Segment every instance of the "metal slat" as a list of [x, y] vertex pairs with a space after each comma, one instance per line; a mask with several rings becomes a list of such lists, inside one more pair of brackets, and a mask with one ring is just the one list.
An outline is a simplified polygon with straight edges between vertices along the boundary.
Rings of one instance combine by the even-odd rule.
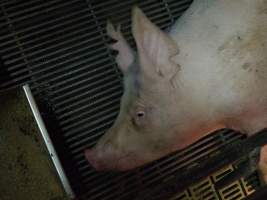
[[[101, 136], [102, 136], [104, 132], [107, 128], [108, 127], [110, 127], [112, 123], [110, 121], [108, 122], [104, 122], [101, 124], [94, 127], [89, 130], [87, 130], [78, 135], [76, 136], [78, 137], [72, 136], [76, 138], [73, 138], [69, 137], [69, 144], [71, 143], [70, 141], [72, 138], [74, 142], [85, 137], [90, 138], [90, 143], [88, 143], [88, 147], [90, 146], [91, 148], [91, 145], [96, 143], [96, 139], [97, 139]], [[76, 160], [76, 164], [79, 165], [80, 161], [84, 162], [84, 160], [80, 160], [85, 156], [83, 155], [73, 155], [73, 159]], [[115, 119], [114, 118], [116, 115], [117, 114], [109, 116], [107, 116], [111, 119]], [[88, 161], [86, 164], [88, 165]]]
[[[96, 120], [93, 118], [101, 118], [101, 117], [106, 115], [107, 114], [116, 112], [114, 113], [117, 113], [119, 109], [119, 108], [118, 104], [114, 104], [116, 105], [113, 105], [108, 108], [107, 108], [103, 111], [98, 111], [98, 113], [90, 116], [88, 117], [84, 117], [82, 121], [79, 121], [75, 123], [74, 122], [71, 128], [64, 128], [63, 131], [67, 132], [71, 132], [73, 130], [77, 131], [79, 129], [77, 128], [82, 128], [83, 126], [87, 126], [89, 124], [94, 122]], [[69, 147], [71, 148], [76, 146], [78, 144], [76, 143], [72, 143]], [[80, 140], [78, 143], [80, 144], [80, 143], [84, 141]]]
[[[101, 117], [105, 116], [109, 114], [108, 112], [118, 113], [117, 112], [119, 107], [120, 106], [116, 105], [114, 106], [113, 106], [108, 109], [104, 112], [99, 112], [99, 114], [89, 118], [84, 119], [87, 120], [85, 123], [79, 123], [80, 127], [87, 127], [89, 123], [90, 125], [92, 122], [92, 124], [97, 120], [90, 120], [93, 119], [95, 117]], [[84, 138], [86, 139], [80, 139], [80, 140], [76, 142], [72, 142], [69, 146], [69, 149], [72, 150], [75, 148], [78, 148], [84, 144], [84, 143], [89, 142], [88, 139], [89, 138]], [[76, 129], [75, 131], [77, 131]]]
[[[106, 1], [105, 3], [101, 4], [95, 4], [93, 3], [91, 4], [93, 8], [95, 14], [97, 15], [98, 19], [98, 20], [102, 20], [111, 15], [110, 10], [124, 11], [122, 14], [121, 12], [119, 16], [123, 15], [123, 17], [128, 16], [126, 15], [130, 16], [130, 13], [127, 13], [131, 8], [132, 6], [132, 2], [130, 1], [122, 1], [119, 3], [115, 4], [111, 1]], [[152, 10], [153, 4], [154, 1], [155, 3], [155, 0], [146, 0], [145, 3], [141, 4], [143, 8], [147, 4], [149, 4]], [[156, 4], [154, 5], [157, 7], [160, 5]], [[125, 10], [125, 8], [128, 8], [129, 10]]]
[[[90, 96], [93, 92], [94, 93], [93, 91], [97, 91], [97, 89], [92, 89], [94, 90], [92, 91], [86, 91], [84, 92], [71, 97], [65, 100], [63, 100], [59, 102], [54, 104], [58, 112], [60, 112], [67, 108], [62, 105], [66, 104], [64, 105], [68, 104], [72, 106], [78, 106], [78, 104], [83, 102], [89, 100], [89, 97], [86, 96]], [[121, 89], [121, 87], [116, 81], [116, 85], [115, 86], [111, 86], [115, 83], [113, 82], [108, 82], [108, 84], [104, 86], [109, 87], [109, 90], [113, 91], [114, 87], [116, 91]], [[111, 66], [107, 65], [108, 68], [111, 68], [109, 67]], [[88, 75], [90, 75], [92, 74], [89, 72], [90, 74], [86, 74]], [[102, 70], [102, 69], [103, 68], [99, 69]], [[81, 99], [80, 100], [80, 101], [77, 100]], [[72, 109], [69, 107], [68, 107], [68, 108]]]
[[[108, 72], [106, 71], [96, 75], [92, 78], [92, 77], [87, 78], [86, 80], [82, 80], [83, 82], [93, 80], [96, 78], [101, 77], [101, 79], [96, 81], [94, 84], [86, 85], [81, 86], [74, 91], [69, 91], [62, 93], [62, 95], [54, 97], [54, 101], [59, 101], [63, 99], [68, 97], [69, 96], [75, 95], [80, 92], [83, 91], [88, 90], [89, 87], [97, 87], [101, 88], [104, 86], [99, 86], [99, 84], [104, 84], [110, 81], [118, 82], [120, 80], [115, 80], [117, 79], [117, 75], [115, 73], [111, 73], [114, 72], [113, 69], [110, 69]], [[67, 115], [69, 113], [65, 113], [61, 115], [62, 117], [58, 119], [60, 119]], [[106, 77], [102, 77], [102, 75], [104, 76]], [[68, 87], [70, 87], [69, 85]]]
[[[30, 50], [35, 52], [29, 53], [26, 50], [25, 52], [31, 60], [36, 61], [32, 59], [34, 56], [38, 58], [38, 54], [40, 57], [40, 55], [45, 54], [45, 56], [42, 56], [43, 59], [56, 54], [57, 53], [61, 53], [82, 44], [92, 41], [92, 39], [90, 38], [86, 38], [89, 36], [85, 35], [81, 35], [77, 38], [72, 38], [65, 40], [62, 38], [61, 40], [63, 41], [58, 41], [58, 43], [56, 44], [51, 43], [50, 46], [47, 44], [45, 44], [49, 46], [45, 47], [41, 47], [43, 48], [38, 50], [30, 49]], [[6, 61], [5, 64], [8, 65], [10, 61]], [[12, 65], [15, 67], [19, 67], [19, 65]], [[71, 45], [73, 46], [68, 46]], [[80, 39], [80, 43], [79, 41]], [[5, 59], [7, 59], [6, 57]]]
[[[62, 130], [66, 131], [74, 128], [80, 124], [85, 123], [83, 122], [87, 122], [88, 118], [87, 120], [88, 115], [90, 117], [94, 117], [93, 114], [94, 113], [98, 110], [98, 108], [92, 108], [89, 113], [84, 113], [81, 115], [79, 115], [79, 118], [75, 118], [78, 120], [73, 120], [71, 124], [70, 122], [69, 125], [66, 125], [62, 127]], [[99, 108], [99, 110], [104, 108], [109, 109], [107, 108], [113, 106], [111, 105], [116, 105], [117, 108], [119, 108], [118, 103], [118, 99], [113, 99], [115, 100], [112, 100], [106, 103], [102, 104]], [[114, 92], [118, 90], [117, 89], [115, 86], [115, 90], [113, 90]], [[120, 92], [119, 95], [121, 94]]]
[[[44, 67], [46, 63], [46, 62], [41, 63], [32, 65], [31, 69], [33, 70], [30, 75], [33, 76], [38, 76], [39, 81], [44, 80], [48, 80], [50, 79], [46, 79], [54, 75], [56, 71], [66, 71], [66, 69], [64, 68], [60, 68], [63, 66], [70, 65], [73, 67], [77, 66], [83, 63], [86, 64], [88, 63], [86, 61], [85, 63], [85, 58], [88, 57], [89, 57], [89, 51], [87, 55], [87, 52], [86, 55], [79, 55], [71, 57], [69, 60], [64, 60], [60, 62], [59, 63], [57, 59], [55, 59], [56, 64], [52, 65], [49, 66], [51, 67]], [[92, 57], [92, 55], [88, 61], [90, 61], [91, 59], [95, 59], [98, 57], [104, 56], [100, 54], [101, 55], [99, 55]], [[53, 69], [57, 69], [58, 67], [58, 70], [54, 70], [53, 72]], [[45, 77], [39, 75], [43, 75], [43, 73], [46, 78]], [[40, 70], [36, 70], [39, 68], [41, 68]], [[18, 81], [21, 78], [17, 78]], [[64, 49], [67, 50], [67, 49], [68, 48]], [[63, 51], [62, 48], [61, 51]], [[12, 72], [11, 75], [13, 75]], [[73, 48], [72, 46], [71, 48]], [[43, 57], [42, 59], [44, 59]], [[52, 68], [52, 72], [51, 70]], [[16, 77], [15, 75], [14, 77]], [[84, 59], [81, 59], [82, 58]], [[47, 73], [44, 73], [45, 72]]]
[[[68, 118], [60, 122], [60, 125], [66, 129], [67, 130], [75, 125], [79, 120], [80, 124], [86, 117], [94, 115], [94, 112], [98, 110], [97, 107], [91, 107], [90, 111], [83, 112], [78, 114], [78, 115], [71, 116]], [[115, 94], [112, 94], [111, 99], [103, 99], [101, 106], [98, 108], [102, 110], [107, 105], [111, 106], [112, 105], [116, 103], [117, 105], [120, 99], [121, 93], [122, 92], [119, 92], [115, 91]], [[91, 98], [87, 102], [92, 101], [95, 99]], [[113, 98], [116, 97], [116, 92], [118, 96], [117, 98]], [[98, 101], [98, 105], [100, 102], [101, 101]], [[104, 93], [103, 91], [102, 95]], [[111, 101], [106, 101], [109, 100]], [[81, 104], [84, 105], [86, 104]], [[69, 127], [66, 127], [67, 126]]]
[[[25, 52], [29, 52], [33, 49], [36, 48], [41, 47], [50, 43], [53, 44], [51, 43], [59, 42], [57, 41], [61, 38], [55, 38], [55, 36], [59, 36], [60, 37], [64, 36], [64, 38], [70, 38], [80, 34], [81, 33], [86, 31], [90, 32], [90, 30], [88, 26], [87, 27], [88, 23], [85, 18], [89, 16], [84, 16], [81, 18], [77, 18], [70, 21], [65, 21], [65, 25], [63, 23], [61, 28], [55, 31], [51, 32], [47, 34], [43, 34], [42, 36], [34, 38], [24, 42], [23, 39], [21, 43], [24, 47]], [[16, 54], [12, 53], [2, 58], [9, 59], [16, 56]], [[15, 48], [16, 48], [16, 46], [12, 46], [8, 48], [5, 48], [6, 51], [9, 51]], [[82, 19], [86, 20], [84, 21], [78, 22]], [[17, 61], [13, 58], [13, 62]], [[71, 26], [66, 26], [69, 24]], [[63, 25], [67, 27], [64, 28]], [[37, 54], [39, 52], [34, 52]], [[35, 55], [36, 54], [31, 54], [31, 55]], [[73, 25], [70, 24], [74, 23], [73, 24]]]
[[[80, 113], [78, 114], [80, 115], [74, 115], [76, 114], [71, 115], [70, 113], [69, 117], [66, 118], [66, 120], [62, 121], [61, 124], [64, 123], [70, 122], [73, 123], [81, 118], [90, 114], [92, 114], [91, 111], [78, 112], [79, 109], [78, 108], [76, 112]], [[108, 98], [104, 98], [100, 100], [96, 100], [98, 101], [94, 102], [94, 106], [95, 104], [96, 106], [103, 102], [103, 104], [109, 100], [111, 101], [115, 101], [116, 102], [117, 100], [117, 105], [120, 99], [121, 93], [122, 92], [117, 92], [114, 94], [110, 94], [110, 97]], [[66, 131], [65, 136], [69, 136], [68, 131], [67, 133]], [[90, 106], [92, 110], [93, 110], [93, 106]], [[83, 107], [87, 107], [85, 104]]]
[[[95, 84], [90, 84], [89, 86], [85, 87], [79, 87], [79, 90], [81, 90], [82, 94], [86, 94], [86, 93], [91, 94], [91, 102], [92, 104], [92, 100], [98, 98], [96, 97], [101, 97], [101, 95], [105, 93], [106, 95], [112, 92], [112, 90], [110, 91], [108, 90], [113, 88], [113, 86], [118, 86], [117, 88], [119, 89], [120, 80], [112, 80], [113, 77], [114, 79], [117, 75], [113, 73], [113, 68], [109, 69], [109, 74], [103, 72], [103, 75], [105, 75], [102, 80], [96, 81], [98, 82]], [[73, 104], [69, 104], [69, 105], [62, 108], [57, 109], [57, 112], [63, 112], [67, 114], [68, 113], [64, 112], [70, 110], [71, 106], [73, 108], [78, 107], [78, 101], [75, 101], [77, 102]], [[99, 76], [97, 73], [96, 75], [91, 75], [94, 77], [91, 79], [88, 80], [94, 80], [94, 78], [98, 78]], [[97, 85], [97, 83], [101, 84], [103, 84], [101, 86]], [[66, 94], [71, 96], [71, 92]], [[81, 99], [82, 102], [84, 102], [84, 99]], [[119, 92], [121, 92], [121, 90], [117, 90]], [[76, 94], [79, 95], [79, 93]], [[108, 95], [107, 98], [109, 98]]]
[[18, 4], [18, 0], [3, 0], [0, 2], [0, 6], [12, 5], [11, 4], [13, 3]]
[[[91, 58], [87, 60], [95, 59], [96, 57], [96, 56], [92, 57], [93, 56], [89, 57], [90, 55], [90, 51], [91, 47], [89, 47], [89, 48], [85, 46], [87, 44], [81, 44], [83, 45], [79, 47], [81, 48], [75, 47], [78, 49], [73, 52], [68, 53], [64, 54], [60, 54], [63, 56], [58, 56], [58, 60], [56, 57], [50, 59], [42, 58], [42, 57], [37, 59], [39, 60], [31, 63], [32, 65], [31, 70], [35, 70], [31, 72], [33, 77], [33, 75], [38, 75], [38, 79], [41, 80], [51, 80], [46, 78], [49, 77], [55, 77], [50, 71], [54, 71], [54, 75], [57, 72], [65, 72], [66, 70], [67, 69], [61, 67], [64, 66], [69, 65], [73, 66], [73, 64], [75, 64], [74, 66], [78, 66], [83, 63], [87, 64], [84, 59], [88, 57]], [[26, 72], [21, 70], [20, 69], [19, 73], [10, 73], [11, 75], [15, 77], [24, 72]], [[59, 76], [61, 76], [66, 73], [60, 73]], [[97, 56], [98, 57], [102, 56], [101, 54]], [[66, 48], [65, 51], [69, 51]], [[73, 48], [72, 46], [70, 49]], [[39, 76], [42, 75], [44, 76]]]
[[[48, 69], [44, 68], [45, 70], [38, 71], [32, 72], [31, 73], [24, 76], [21, 76], [17, 78], [15, 77], [14, 76], [11, 82], [12, 84], [14, 80], [15, 81], [18, 82], [24, 80], [25, 78], [29, 78], [33, 76], [36, 76], [43, 72], [46, 72], [47, 70]], [[75, 68], [80, 65], [84, 65], [85, 68], [87, 68], [87, 65], [86, 65], [91, 58], [87, 59], [83, 59], [82, 61], [77, 62], [71, 61], [72, 63], [70, 64], [66, 63], [64, 64], [68, 64], [68, 68]], [[51, 78], [50, 78], [57, 71], [64, 71], [67, 67], [63, 68], [64, 69], [60, 68], [60, 69], [54, 71], [50, 71], [50, 73], [46, 73], [46, 77], [42, 76], [41, 78], [39, 76], [39, 81], [42, 81], [40, 80], [42, 78], [45, 83], [47, 79], [48, 80], [50, 80], [46, 78], [48, 78], [53, 79]], [[52, 66], [51, 69], [55, 68], [56, 67], [60, 65], [58, 64], [59, 65]], [[6, 85], [10, 84], [10, 82], [6, 82], [6, 83], [2, 85]], [[61, 76], [66, 75], [61, 73]], [[35, 87], [38, 87], [36, 84]], [[63, 63], [60, 64], [63, 65]], [[49, 78], [49, 74], [50, 76]], [[56, 78], [58, 78], [57, 76]]]
[[68, 85], [63, 87], [64, 84], [61, 84], [61, 87], [56, 90], [57, 94], [59, 92], [65, 92], [66, 90], [70, 91], [68, 89], [69, 87], [73, 87], [81, 85], [83, 83], [88, 81], [89, 80], [93, 80], [93, 79], [98, 77], [99, 76], [107, 76], [111, 74], [117, 75], [114, 72], [114, 68], [110, 68], [106, 70], [107, 71], [101, 72], [101, 73], [91, 77], [87, 78], [87, 76], [81, 76], [80, 79], [76, 79], [76, 81], [68, 84]]
[[[117, 115], [117, 110], [113, 110], [113, 113], [109, 113], [104, 115], [100, 115], [100, 119], [98, 119], [88, 122], [90, 123], [85, 124], [74, 130], [66, 131], [66, 136], [71, 135], [79, 135], [79, 133], [83, 133], [84, 131], [93, 127], [93, 126], [97, 126], [97, 124], [99, 124], [105, 120], [106, 119], [110, 119], [113, 115], [113, 117]], [[65, 142], [69, 143], [70, 139], [69, 139]]]
[[[72, 0], [66, 1], [58, 0], [54, 0], [50, 3], [54, 4], [54, 5], [50, 6], [51, 7], [45, 8], [45, 7], [39, 10], [37, 10], [34, 12], [26, 14], [26, 13], [22, 16], [15, 16], [19, 13], [18, 12], [17, 8], [15, 13], [9, 13], [10, 20], [11, 23], [17, 25], [18, 27], [23, 26], [27, 19], [30, 19], [30, 23], [35, 20], [34, 17], [41, 17], [41, 14], [45, 14], [45, 17], [49, 17], [47, 14], [58, 9], [62, 9], [67, 6], [70, 10], [71, 8], [76, 6], [78, 2], [82, 2], [79, 0]], [[62, 3], [56, 5], [55, 4], [57, 1]], [[41, 8], [40, 6], [43, 6], [43, 4], [39, 4], [41, 5], [37, 7]], [[12, 17], [15, 17], [13, 20]], [[21, 22], [23, 21], [24, 23]], [[42, 18], [41, 20], [43, 20]]]
[[[87, 13], [87, 9], [81, 8], [83, 9], [74, 10], [74, 11], [62, 16], [46, 21], [41, 21], [41, 22], [37, 24], [33, 24], [30, 26], [16, 31], [16, 34], [20, 35], [20, 39], [23, 40], [31, 39], [32, 37], [36, 35], [41, 35], [41, 37], [45, 31], [45, 33], [47, 32], [61, 27], [62, 26], [66, 26], [67, 23], [75, 23], [76, 20], [80, 20], [87, 17], [90, 17], [90, 14]], [[13, 37], [15, 33], [10, 33], [3, 35], [0, 39], [2, 40], [0, 45], [7, 45], [9, 44], [9, 40], [7, 40], [7, 37]], [[61, 29], [57, 30], [60, 31]]]
[[[25, 17], [30, 13], [38, 13], [41, 9], [43, 12], [47, 12], [50, 11], [45, 9], [50, 8], [57, 9], [62, 7], [65, 6], [64, 1], [60, 0], [54, 0], [52, 1], [48, 1], [41, 3], [40, 3], [37, 1], [33, 1], [31, 6], [16, 5], [16, 6], [12, 8], [7, 8], [6, 6], [5, 10], [9, 13], [9, 17], [12, 18], [13, 16], [17, 20], [21, 18], [20, 17], [21, 15]], [[67, 3], [73, 2], [73, 0], [71, 0]], [[16, 21], [14, 20], [10, 22], [13, 23]], [[61, 4], [57, 4], [60, 2], [62, 2]], [[33, 5], [34, 4], [36, 5]], [[25, 8], [22, 8], [23, 7]]]
[[[95, 180], [99, 180], [94, 182], [96, 182], [102, 183], [95, 185], [92, 189], [91, 187], [90, 192], [91, 194], [95, 193], [95, 196], [99, 195], [102, 192], [106, 192], [111, 191], [109, 192], [115, 191], [118, 186], [118, 183], [122, 180], [123, 176], [117, 176], [116, 178], [112, 177], [108, 179], [106, 178], [103, 180], [110, 180], [108, 181], [102, 182], [101, 177], [99, 178], [95, 178]], [[91, 182], [91, 183], [93, 182], [89, 180], [85, 180], [84, 183], [86, 184]], [[89, 186], [90, 188], [90, 183]], [[115, 183], [117, 184], [114, 184]]]
[[8, 10], [13, 9], [17, 10], [16, 9], [19, 5], [20, 9], [22, 7], [31, 7], [32, 5], [33, 4], [37, 2], [41, 3], [42, 2], [44, 1], [42, 0], [27, 0], [26, 2], [23, 0], [6, 0], [6, 2], [1, 1], [0, 5], [2, 6], [6, 6], [4, 7]]
[[[99, 59], [103, 56], [101, 55], [97, 57], [93, 57], [94, 61], [91, 56], [86, 55], [86, 57], [83, 57], [79, 56], [75, 59], [70, 59], [63, 63], [60, 63], [61, 65], [57, 64], [50, 68], [51, 70], [49, 73], [45, 70], [41, 72], [46, 72], [40, 79], [39, 77], [39, 81], [44, 81], [49, 80], [49, 82], [54, 83], [58, 83], [59, 86], [62, 82], [63, 82], [64, 85], [64, 81], [59, 81], [63, 79], [67, 81], [67, 78], [73, 74], [78, 73], [76, 74], [81, 73], [85, 70], [89, 68], [92, 68], [93, 64], [97, 64], [94, 66], [96, 66], [102, 62], [106, 62], [109, 60], [101, 59]], [[62, 64], [66, 67], [62, 68], [61, 68]], [[34, 88], [38, 87], [39, 86], [35, 86]]]
[[[82, 138], [87, 137], [90, 135], [93, 135], [89, 138], [94, 139], [99, 138], [103, 132], [108, 127], [110, 127], [111, 123], [106, 121], [113, 119], [118, 114], [116, 113], [111, 113], [111, 114], [104, 116], [102, 116], [102, 120], [97, 121], [93, 121], [95, 122], [90, 124], [92, 126], [88, 126], [88, 129], [86, 129], [79, 133], [77, 133], [77, 137], [73, 138], [65, 139], [66, 141], [66, 143], [71, 144], [69, 143], [77, 141]], [[81, 155], [79, 156], [73, 156], [73, 159], [76, 160], [77, 163], [79, 161], [77, 160], [82, 158]], [[94, 142], [94, 144], [96, 140], [95, 140], [91, 142]], [[84, 158], [84, 155], [83, 156]]]
[[[166, 20], [170, 20], [170, 18], [169, 17], [165, 18], [162, 16], [170, 16], [166, 13], [161, 11], [164, 11], [164, 8], [160, 7], [159, 8], [157, 4], [153, 10], [150, 10], [145, 13], [149, 15], [147, 16], [151, 16], [152, 17], [148, 17], [153, 21], [156, 21], [157, 18]], [[101, 12], [96, 12], [96, 15], [99, 15], [98, 20], [99, 18], [100, 22], [99, 25], [103, 25], [105, 28], [106, 23], [106, 19], [111, 15], [106, 11], [101, 10]], [[118, 18], [121, 24], [128, 24], [129, 26], [130, 19], [125, 17], [130, 15], [126, 11], [125, 13], [121, 13]], [[109, 8], [108, 10], [110, 10]], [[145, 9], [144, 11], [146, 11]]]
[[[171, 12], [174, 18], [175, 20], [176, 19], [182, 15], [184, 11], [188, 8], [188, 3], [186, 4], [176, 4], [181, 7], [178, 8], [180, 9], [173, 9], [170, 7]], [[175, 22], [176, 20], [173, 21]]]

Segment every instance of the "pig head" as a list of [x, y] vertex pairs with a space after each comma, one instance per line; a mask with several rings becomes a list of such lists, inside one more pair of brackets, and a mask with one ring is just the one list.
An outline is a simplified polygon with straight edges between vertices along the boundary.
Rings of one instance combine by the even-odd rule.
[[[121, 171], [131, 169], [157, 159], [169, 153], [186, 146], [199, 138], [199, 135], [193, 133], [195, 129], [206, 131], [210, 129], [215, 124], [209, 119], [209, 127], [201, 120], [202, 116], [198, 116], [197, 112], [201, 113], [200, 109], [194, 106], [184, 91], [179, 88], [183, 87], [179, 84], [179, 73], [181, 66], [175, 61], [175, 57], [179, 54], [179, 45], [166, 33], [161, 30], [148, 19], [139, 8], [135, 7], [132, 12], [132, 31], [137, 47], [137, 53], [133, 51], [127, 43], [121, 32], [119, 26], [116, 30], [111, 23], [108, 23], [107, 30], [108, 35], [117, 41], [110, 47], [118, 52], [116, 60], [124, 76], [124, 92], [121, 100], [120, 111], [118, 116], [114, 124], [98, 142], [94, 148], [85, 151], [86, 157], [93, 166], [98, 170], [119, 170]], [[194, 127], [190, 126], [194, 121]]]

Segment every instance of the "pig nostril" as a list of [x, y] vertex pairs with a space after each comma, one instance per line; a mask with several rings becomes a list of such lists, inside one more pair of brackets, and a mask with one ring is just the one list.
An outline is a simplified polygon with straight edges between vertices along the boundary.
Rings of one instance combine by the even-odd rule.
[[137, 117], [141, 118], [145, 116], [145, 112], [143, 111], [139, 111], [136, 113]]
[[85, 156], [87, 160], [88, 160], [92, 167], [93, 167], [97, 170], [103, 170], [105, 169], [103, 163], [99, 159], [94, 151], [94, 150], [87, 149], [89, 150], [85, 150]]
[[91, 162], [94, 157], [94, 155], [93, 150], [87, 149], [87, 151], [86, 149], [84, 153], [86, 158], [91, 164]]

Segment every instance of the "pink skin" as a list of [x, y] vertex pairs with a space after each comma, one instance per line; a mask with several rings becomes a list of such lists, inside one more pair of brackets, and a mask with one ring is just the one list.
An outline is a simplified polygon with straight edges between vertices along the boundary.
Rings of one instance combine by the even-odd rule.
[[[85, 151], [85, 155], [87, 159], [94, 168], [98, 171], [108, 171], [112, 170], [117, 171], [125, 171], [131, 169], [132, 169], [133, 166], [137, 165], [136, 160], [135, 160], [133, 155], [128, 154], [124, 156], [116, 156], [116, 154], [111, 151], [107, 152], [109, 153], [103, 153], [108, 151], [96, 151], [96, 149], [88, 149]], [[134, 161], [134, 165], [133, 163]]]
[[105, 157], [97, 156], [100, 154], [95, 153], [95, 150], [93, 149], [89, 149], [85, 151], [85, 155], [87, 159], [94, 168], [98, 171], [116, 170], [117, 171], [125, 171], [131, 169], [133, 165], [131, 164], [131, 160], [127, 159], [127, 157], [123, 159], [114, 156], [103, 156]]
[[[118, 42], [110, 46], [119, 53], [116, 59], [117, 63], [124, 75], [124, 82], [125, 90], [121, 102], [121, 107], [119, 116], [111, 129], [101, 138], [93, 149], [85, 151], [85, 156], [94, 168], [98, 170], [112, 170], [123, 171], [135, 168], [157, 159], [165, 155], [173, 150], [173, 137], [163, 133], [169, 132], [176, 123], [176, 116], [171, 120], [169, 115], [173, 115], [173, 109], [169, 106], [170, 102], [177, 109], [176, 90], [171, 83], [174, 74], [179, 70], [179, 66], [169, 59], [178, 53], [178, 47], [171, 37], [166, 34], [148, 20], [139, 8], [133, 8], [132, 30], [138, 47], [137, 55], [133, 52], [122, 35], [119, 28], [116, 30], [112, 24], [107, 23], [107, 34]], [[160, 71], [156, 69], [156, 65], [169, 66], [168, 69], [162, 68]], [[161, 51], [157, 51], [158, 47], [153, 46], [155, 39], [160, 47]], [[161, 102], [161, 97], [156, 94], [164, 96], [172, 96]], [[150, 34], [143, 34], [144, 29], [148, 30]], [[163, 108], [168, 104], [168, 108]], [[144, 115], [139, 115], [139, 113], [144, 113]], [[145, 55], [149, 55], [149, 59]], [[167, 88], [163, 86], [165, 83]], [[161, 113], [164, 109], [164, 114]], [[153, 47], [152, 49], [146, 47]]]
[[[163, 156], [175, 151], [175, 150], [182, 149], [189, 145], [193, 143], [202, 137], [213, 131], [223, 128], [219, 123], [217, 126], [210, 127], [206, 127], [206, 129], [202, 129], [200, 132], [194, 131], [189, 131], [194, 134], [188, 133], [177, 139], [178, 142], [170, 149], [166, 148], [166, 152], [162, 151], [160, 154], [155, 157], [147, 155], [143, 152], [137, 151], [134, 153], [129, 152], [125, 152], [120, 149], [115, 149], [113, 145], [109, 142], [110, 138], [106, 137], [102, 138], [98, 144], [94, 148], [85, 150], [85, 156], [93, 168], [94, 167], [97, 171], [124, 171], [133, 169], [144, 165], [145, 164], [158, 159]], [[109, 134], [104, 135], [109, 137]]]
[[[114, 165], [114, 162], [107, 162], [106, 161], [108, 160], [104, 159], [100, 159], [97, 155], [93, 149], [89, 149], [85, 151], [85, 155], [87, 159], [94, 168], [99, 171], [103, 171], [105, 170], [114, 168], [114, 166], [108, 166], [108, 164], [107, 163], [109, 163], [113, 165]], [[106, 163], [104, 163], [105, 161]]]

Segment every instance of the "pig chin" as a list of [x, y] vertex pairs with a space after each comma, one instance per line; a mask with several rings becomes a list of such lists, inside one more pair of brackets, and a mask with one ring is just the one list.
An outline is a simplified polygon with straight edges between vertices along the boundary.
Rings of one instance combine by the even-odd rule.
[[115, 154], [106, 153], [108, 154], [106, 154], [102, 152], [98, 152], [94, 149], [90, 149], [85, 151], [85, 154], [86, 158], [93, 167], [98, 171], [123, 171], [130, 170], [137, 167], [143, 163], [143, 162], [137, 160], [135, 156], [134, 155], [129, 153], [122, 156], [119, 156]]

